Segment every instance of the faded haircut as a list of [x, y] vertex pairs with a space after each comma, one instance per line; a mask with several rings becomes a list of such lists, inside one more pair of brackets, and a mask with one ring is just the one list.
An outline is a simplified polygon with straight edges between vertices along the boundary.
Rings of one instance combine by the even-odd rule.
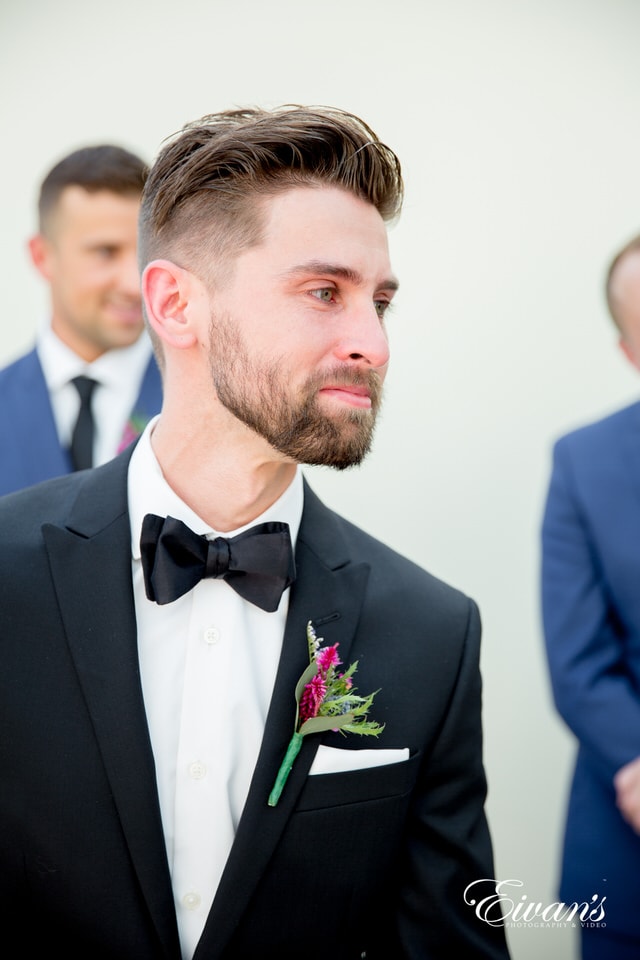
[[120, 196], [141, 196], [148, 171], [148, 166], [141, 158], [120, 146], [109, 144], [93, 145], [76, 150], [59, 161], [48, 173], [41, 184], [38, 206], [40, 232], [46, 233], [53, 212], [63, 191], [69, 186], [78, 186], [90, 193], [106, 190]]
[[379, 140], [371, 128], [355, 115], [336, 108], [286, 105], [270, 110], [255, 108], [231, 110], [205, 116], [187, 125], [163, 146], [147, 178], [143, 195], [138, 244], [141, 270], [153, 259], [166, 258], [198, 274], [206, 282], [217, 276], [220, 267], [243, 249], [260, 242], [264, 221], [263, 205], [260, 200], [296, 186], [330, 185], [342, 188], [373, 205], [385, 221], [393, 220], [401, 211], [403, 186], [400, 163], [394, 152]]

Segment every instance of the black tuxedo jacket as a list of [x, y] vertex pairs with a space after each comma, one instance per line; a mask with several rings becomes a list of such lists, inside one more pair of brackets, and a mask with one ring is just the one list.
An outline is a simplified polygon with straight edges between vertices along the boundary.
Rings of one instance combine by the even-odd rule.
[[[296, 553], [297, 579], [293, 586], [283, 648], [260, 753], [236, 838], [194, 960], [345, 959], [507, 958], [503, 933], [478, 918], [463, 896], [468, 883], [494, 876], [490, 841], [483, 809], [486, 785], [481, 756], [479, 620], [475, 604], [326, 509], [307, 487]], [[137, 657], [126, 489], [128, 452], [103, 467], [47, 482], [0, 499], [0, 919], [19, 939], [19, 956], [41, 958], [61, 953], [68, 960], [179, 960], [179, 944]], [[327, 643], [339, 643], [342, 662], [359, 661], [357, 686], [364, 693], [380, 688], [370, 715], [386, 727], [378, 740], [336, 734], [307, 736], [277, 807], [266, 803], [295, 722], [294, 688], [308, 661], [306, 623], [310, 619]], [[367, 770], [307, 776], [319, 742], [342, 748], [410, 747], [410, 760]]]

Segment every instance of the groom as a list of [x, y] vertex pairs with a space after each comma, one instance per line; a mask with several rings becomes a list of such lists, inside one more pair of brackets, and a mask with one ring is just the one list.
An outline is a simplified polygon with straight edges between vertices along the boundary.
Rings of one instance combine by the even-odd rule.
[[[0, 911], [5, 927], [17, 930], [25, 957], [62, 951], [68, 960], [266, 960], [272, 958], [411, 960], [508, 957], [503, 930], [479, 919], [464, 893], [470, 883], [495, 876], [484, 809], [478, 611], [472, 602], [322, 506], [304, 481], [299, 464], [321, 464], [343, 469], [360, 462], [369, 449], [389, 357], [384, 318], [398, 286], [389, 262], [385, 223], [399, 214], [403, 189], [399, 161], [362, 120], [340, 110], [291, 108], [221, 112], [190, 125], [163, 148], [144, 187], [139, 240], [146, 319], [163, 375], [164, 406], [135, 447], [104, 467], [56, 480], [0, 500]], [[382, 728], [377, 737], [331, 731], [306, 735], [277, 803], [267, 802], [296, 724], [296, 683], [309, 663], [308, 623], [326, 657], [357, 665], [349, 694], [373, 698], [366, 719]]]

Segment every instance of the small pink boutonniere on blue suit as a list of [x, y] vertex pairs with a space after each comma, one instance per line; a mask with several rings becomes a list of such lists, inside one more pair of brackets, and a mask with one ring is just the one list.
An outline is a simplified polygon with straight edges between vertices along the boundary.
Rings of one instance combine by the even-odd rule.
[[144, 430], [148, 422], [148, 418], [133, 413], [125, 425], [119, 445], [117, 449], [117, 455], [123, 451], [135, 440], [139, 437]]

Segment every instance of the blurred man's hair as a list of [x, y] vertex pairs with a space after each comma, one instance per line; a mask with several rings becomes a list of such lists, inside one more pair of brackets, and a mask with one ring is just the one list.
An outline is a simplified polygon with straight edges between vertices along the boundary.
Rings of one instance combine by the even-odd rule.
[[40, 231], [46, 232], [50, 217], [58, 202], [63, 191], [69, 186], [78, 186], [91, 193], [106, 190], [120, 196], [141, 196], [148, 171], [148, 167], [142, 159], [125, 149], [115, 145], [105, 144], [85, 147], [71, 153], [59, 161], [48, 173], [41, 184], [38, 206]]

